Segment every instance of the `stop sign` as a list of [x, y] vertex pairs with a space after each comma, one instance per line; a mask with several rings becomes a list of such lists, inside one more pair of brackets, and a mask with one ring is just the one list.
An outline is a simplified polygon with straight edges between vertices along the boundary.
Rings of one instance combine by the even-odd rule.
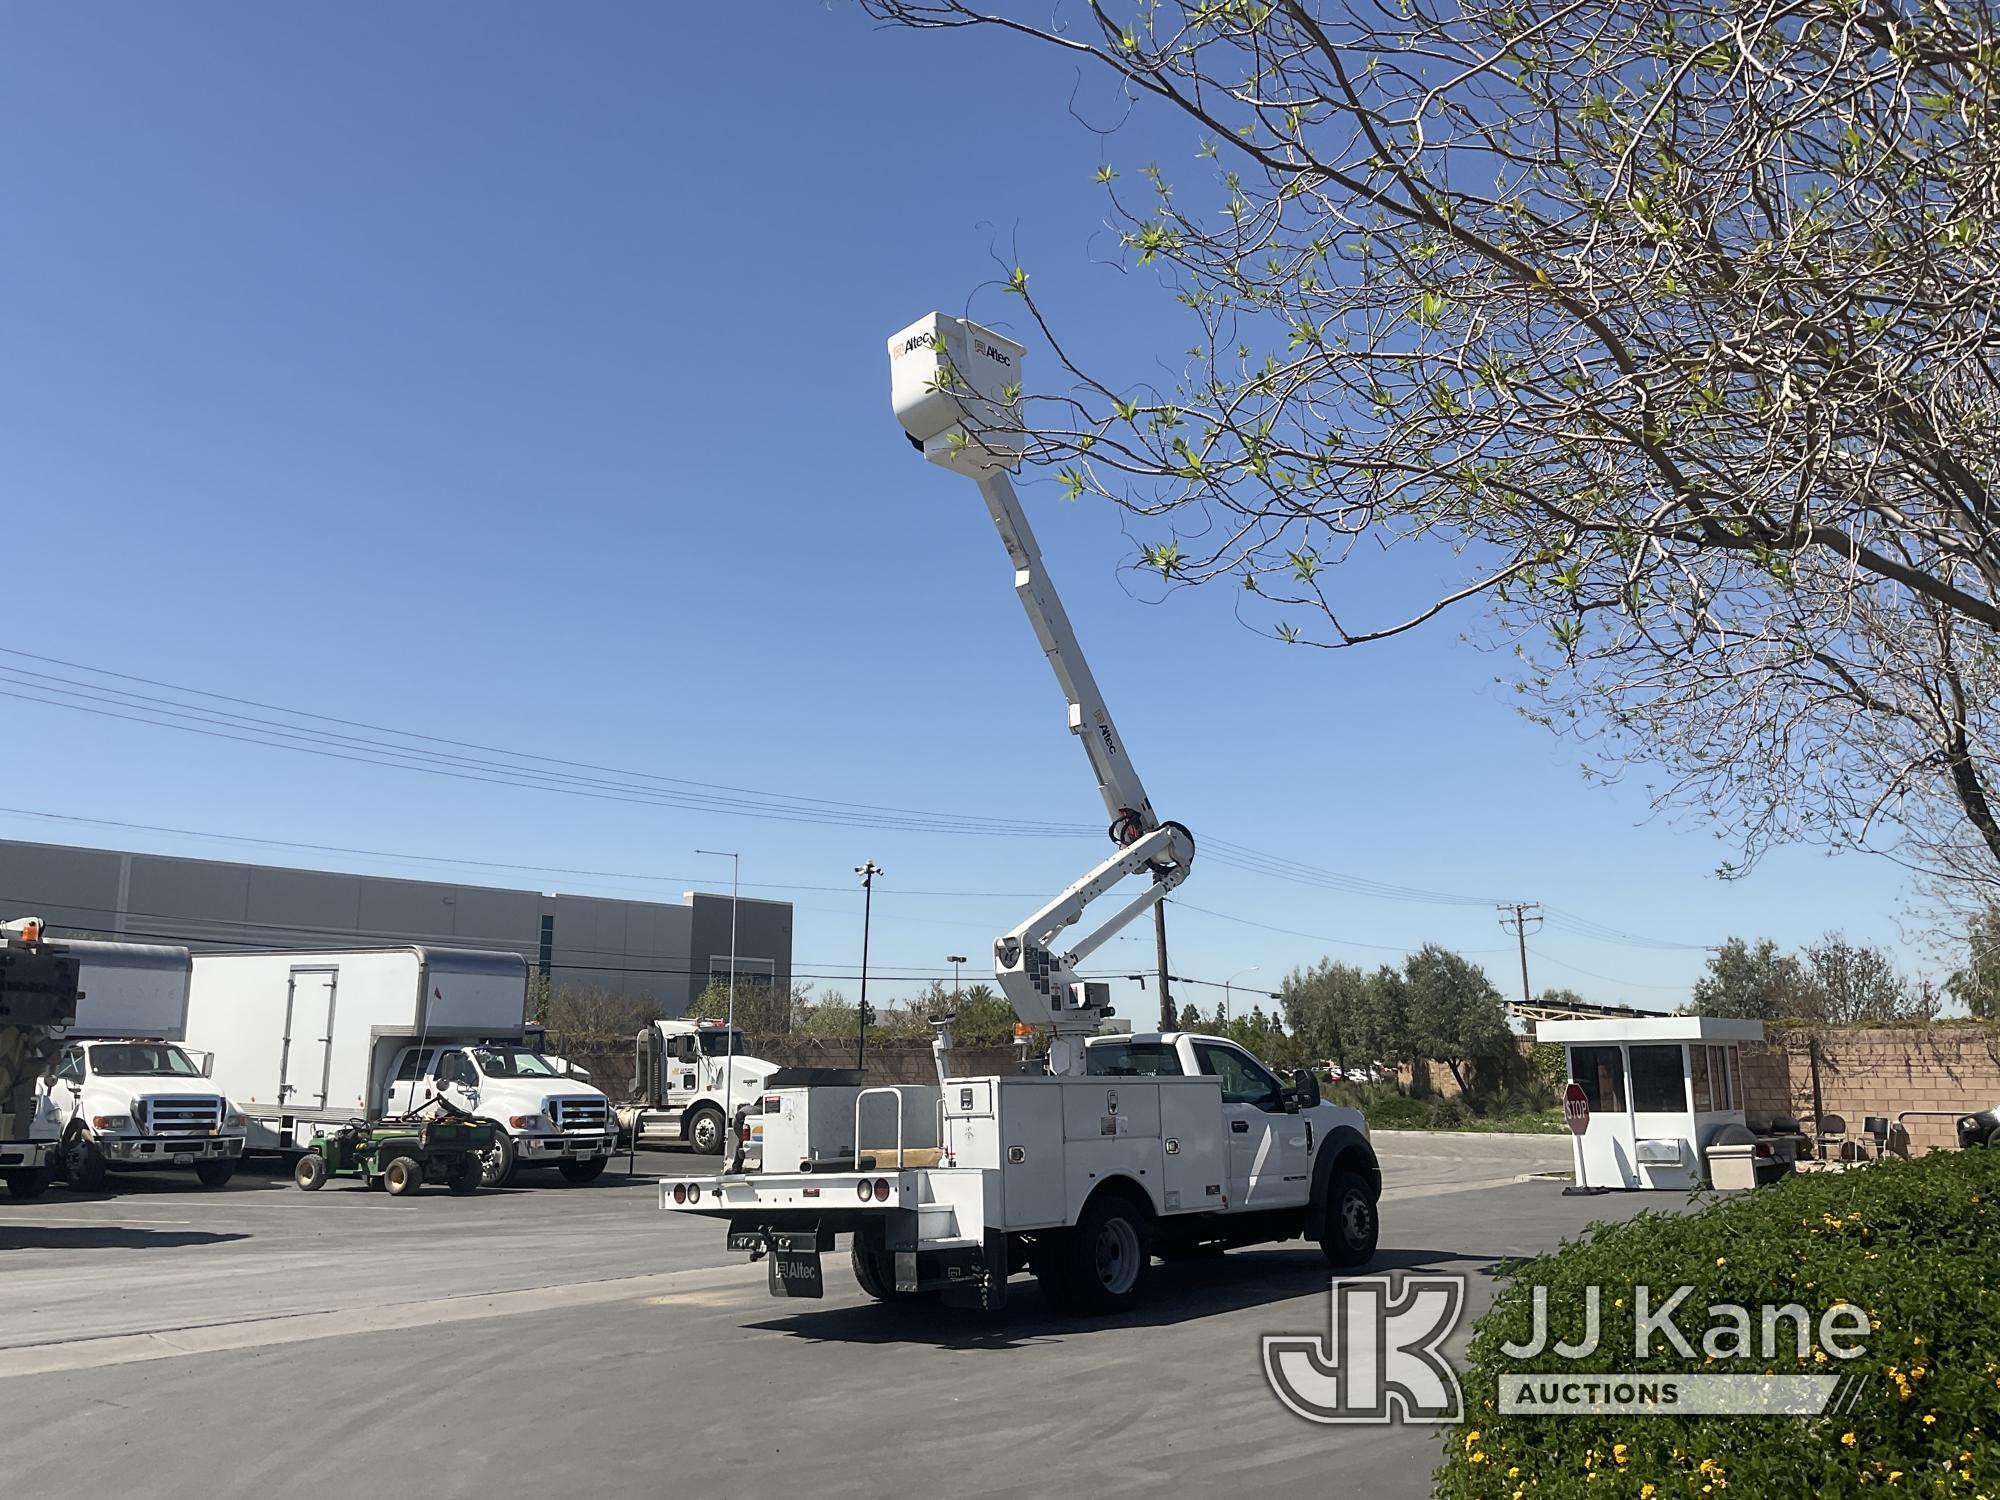
[[1586, 1093], [1579, 1083], [1571, 1082], [1566, 1088], [1564, 1098], [1564, 1112], [1567, 1125], [1572, 1134], [1579, 1137], [1586, 1133], [1590, 1118], [1590, 1110]]

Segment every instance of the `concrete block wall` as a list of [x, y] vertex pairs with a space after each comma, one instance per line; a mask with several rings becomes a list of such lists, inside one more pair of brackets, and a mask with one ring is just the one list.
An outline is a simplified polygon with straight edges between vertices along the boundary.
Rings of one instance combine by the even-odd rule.
[[1842, 1115], [1850, 1130], [1858, 1130], [1867, 1115], [1894, 1119], [1908, 1111], [1899, 1148], [1913, 1155], [1956, 1146], [1955, 1117], [2000, 1105], [2000, 1027], [1980, 1024], [1935, 1023], [1925, 1026], [1782, 1032], [1743, 1048], [1746, 1114], [1754, 1126], [1777, 1114], [1792, 1114], [1809, 1130], [1814, 1117], [1813, 1074], [1816, 1053], [1821, 1112]]

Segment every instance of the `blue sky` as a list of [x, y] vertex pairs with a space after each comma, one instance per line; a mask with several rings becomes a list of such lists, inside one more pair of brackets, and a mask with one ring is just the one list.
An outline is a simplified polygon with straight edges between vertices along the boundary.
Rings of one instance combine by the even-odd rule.
[[[1016, 259], [1086, 351], [1170, 356], [1183, 342], [1169, 297], [1114, 267], [1093, 172], [1103, 148], [1069, 113], [1075, 74], [1028, 47], [876, 30], [846, 6], [60, 7], [1, 3], [0, 16], [0, 506], [13, 540], [0, 646], [420, 733], [703, 782], [994, 819], [1097, 824], [1101, 810], [973, 487], [910, 454], [889, 414], [884, 339], [932, 307], [964, 312], [973, 288]], [[1889, 864], [1788, 850], [1734, 885], [1711, 875], [1731, 847], [1697, 825], [1651, 815], [1639, 786], [1587, 786], [1569, 748], [1515, 717], [1460, 617], [1380, 648], [1331, 654], [1279, 647], [1234, 623], [1227, 588], [1150, 602], [1121, 569], [1133, 552], [1119, 515], [1027, 475], [1023, 496], [1156, 808], [1212, 838], [1399, 887], [1530, 900], [1621, 931], [1700, 945], [1737, 932], [1798, 944], [1831, 927], [1896, 947], [1901, 885]], [[668, 894], [728, 875], [695, 847], [740, 849], [745, 882], [797, 901], [800, 971], [849, 973], [859, 958], [858, 863], [879, 862], [873, 959], [885, 969], [943, 973], [946, 953], [974, 954], [1099, 857], [1100, 842], [819, 826], [555, 795], [278, 751], [0, 697], [6, 805], [105, 821], [529, 867], [508, 874], [0, 814], [0, 835], [615, 894]], [[1430, 939], [1473, 953], [1511, 994], [1516, 957], [1490, 906], [1380, 899], [1200, 861], [1169, 921], [1175, 972], [1258, 986], [1324, 954], [1373, 965]], [[1662, 1008], [1682, 998], [1702, 953], [1595, 940], [1551, 926], [1531, 939], [1533, 984]], [[1109, 151], [1193, 166], [1193, 139], [1139, 124]], [[1150, 968], [1148, 927], [1096, 966]]]

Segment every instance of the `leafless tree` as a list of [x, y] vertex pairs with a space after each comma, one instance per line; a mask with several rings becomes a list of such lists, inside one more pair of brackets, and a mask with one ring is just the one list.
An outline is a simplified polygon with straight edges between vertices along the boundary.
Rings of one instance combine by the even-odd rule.
[[[1993, 313], [2000, 286], [2000, 146], [1995, 135], [2000, 8], [1985, 0], [1776, 0], [1694, 7], [1655, 0], [1350, 0], [1032, 0], [985, 9], [956, 0], [863, 0], [874, 17], [906, 26], [1008, 33], [1110, 73], [1134, 112], [1187, 125], [1199, 183], [1111, 153], [1099, 170], [1129, 263], [1155, 268], [1190, 324], [1165, 386], [1082, 356], [1018, 267], [1004, 281], [1066, 372], [1017, 411], [1072, 496], [1103, 495], [1140, 517], [1137, 566], [1176, 586], [1221, 582], [1240, 590], [1242, 618], [1282, 641], [1339, 648], [1389, 638], [1461, 609], [1485, 608], [1481, 640], [1506, 651], [1525, 712], [1588, 743], [1598, 773], [1657, 763], [1659, 802], [1704, 810], [1734, 844], [1728, 874], [1787, 840], [1887, 850], [1939, 882], [1948, 903], [1981, 910], [2000, 882], [2000, 823], [1993, 788], [2000, 384]], [[1342, 586], [1363, 561], [1380, 575], [1363, 591]], [[1381, 615], [1351, 600], [1406, 594]]]

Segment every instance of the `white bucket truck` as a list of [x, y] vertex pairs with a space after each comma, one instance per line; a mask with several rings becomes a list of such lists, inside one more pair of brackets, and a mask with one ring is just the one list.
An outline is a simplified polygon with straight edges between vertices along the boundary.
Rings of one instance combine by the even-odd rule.
[[36, 1128], [46, 1108], [39, 1084], [58, 1046], [56, 1038], [75, 1022], [79, 987], [78, 962], [61, 944], [42, 941], [42, 921], [31, 917], [0, 924], [0, 1176], [12, 1197], [38, 1197], [49, 1185], [55, 1160], [55, 1142]]
[[42, 1080], [43, 1111], [36, 1129], [57, 1144], [61, 1168], [72, 1188], [95, 1191], [106, 1186], [109, 1174], [139, 1170], [193, 1170], [204, 1186], [219, 1187], [230, 1181], [245, 1149], [245, 1119], [211, 1078], [211, 1060], [185, 1051], [192, 959], [187, 947], [68, 940], [62, 945], [79, 963], [79, 993], [76, 1021], [63, 1035], [52, 1067]]
[[780, 1070], [778, 1065], [744, 1053], [742, 1033], [720, 1021], [681, 1018], [652, 1021], [637, 1036], [633, 1098], [617, 1110], [620, 1135], [638, 1145], [658, 1144], [664, 1139], [683, 1141], [700, 1154], [718, 1154], [723, 1148], [729, 1118], [759, 1101], [769, 1079]]
[[[1054, 1303], [1089, 1312], [1117, 1311], [1134, 1303], [1151, 1260], [1306, 1236], [1340, 1267], [1365, 1265], [1376, 1249], [1381, 1174], [1359, 1112], [1324, 1105], [1309, 1074], [1288, 1085], [1227, 1040], [1182, 1034], [1098, 1035], [1110, 1014], [1107, 985], [1079, 978], [1076, 967], [1134, 917], [1151, 909], [1187, 877], [1195, 852], [1190, 831], [1156, 816], [1086, 663], [1006, 472], [1020, 457], [1021, 346], [970, 323], [935, 313], [890, 339], [893, 407], [911, 442], [932, 461], [975, 480], [1014, 566], [1017, 593], [1068, 702], [1068, 727], [1086, 748], [1110, 822], [1114, 853], [993, 945], [994, 975], [1020, 1019], [1050, 1039], [1044, 1075], [951, 1076], [949, 1021], [937, 1029], [937, 1144], [917, 1145], [916, 1118], [931, 1106], [896, 1089], [861, 1089], [852, 1096], [851, 1156], [813, 1159], [815, 1130], [823, 1144], [839, 1137], [825, 1110], [763, 1101], [760, 1171], [738, 1156], [720, 1176], [662, 1181], [661, 1208], [727, 1220], [729, 1246], [767, 1257], [774, 1295], [822, 1296], [821, 1255], [841, 1232], [852, 1235], [852, 1266], [863, 1290], [879, 1300], [936, 1291], [989, 1308], [1004, 1304], [1010, 1275], [1031, 1268]], [[1060, 948], [1054, 944], [1091, 903], [1131, 875], [1149, 882], [1091, 934]]]
[[609, 1098], [527, 1041], [527, 966], [518, 953], [412, 945], [313, 952], [204, 953], [196, 956], [188, 1035], [217, 1057], [218, 1076], [249, 1118], [249, 1149], [291, 1154], [306, 1150], [317, 1132], [356, 1119], [375, 1120], [404, 1114], [439, 1098], [499, 1128], [495, 1149], [482, 1158], [482, 1183], [503, 1187], [520, 1167], [556, 1166], [569, 1181], [591, 1181], [601, 1175], [616, 1145]]

